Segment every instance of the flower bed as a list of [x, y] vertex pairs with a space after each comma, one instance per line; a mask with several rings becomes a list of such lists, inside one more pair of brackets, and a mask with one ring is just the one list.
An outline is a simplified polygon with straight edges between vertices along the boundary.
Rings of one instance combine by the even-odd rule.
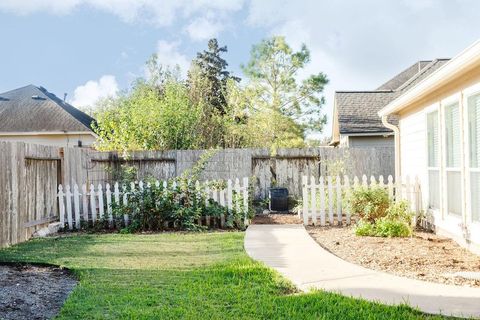
[[402, 276], [440, 283], [480, 287], [480, 280], [468, 279], [453, 275], [457, 272], [480, 272], [480, 256], [474, 254], [456, 244], [453, 240], [422, 231], [416, 231], [412, 237], [398, 238], [387, 238], [363, 236], [355, 236], [354, 227], [307, 227], [307, 231], [321, 246], [343, 259], [348, 261], [371, 269], [383, 271]]

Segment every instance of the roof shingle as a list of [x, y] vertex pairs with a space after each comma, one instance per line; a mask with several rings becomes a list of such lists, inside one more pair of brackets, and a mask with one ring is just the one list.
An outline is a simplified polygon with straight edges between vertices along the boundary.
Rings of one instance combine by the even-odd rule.
[[[355, 134], [390, 133], [392, 131], [383, 125], [381, 119], [377, 113], [381, 109], [400, 95], [406, 90], [415, 85], [436, 70], [445, 64], [450, 59], [438, 59], [431, 61], [419, 61], [403, 71], [376, 89], [371, 91], [336, 91], [335, 98], [338, 117], [338, 121], [340, 134]], [[396, 117], [391, 117], [390, 122], [396, 125], [398, 122]]]
[[0, 132], [92, 132], [92, 124], [95, 120], [86, 114], [60, 99], [42, 87], [37, 87], [33, 85], [30, 85], [3, 93], [0, 93]]

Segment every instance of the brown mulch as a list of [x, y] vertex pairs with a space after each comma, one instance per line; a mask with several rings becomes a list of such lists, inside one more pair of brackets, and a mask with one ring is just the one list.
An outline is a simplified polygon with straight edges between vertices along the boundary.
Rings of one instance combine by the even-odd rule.
[[414, 236], [407, 238], [388, 238], [355, 236], [353, 227], [307, 227], [307, 231], [321, 246], [343, 259], [368, 268], [411, 278], [439, 283], [480, 287], [480, 280], [467, 279], [450, 275], [456, 272], [480, 272], [480, 256], [474, 254], [456, 244], [453, 240], [430, 233], [421, 231], [415, 232]]
[[282, 214], [278, 213], [280, 214], [275, 214], [259, 215], [255, 216], [252, 221], [252, 224], [301, 224], [302, 222], [298, 215], [293, 213], [289, 214]]

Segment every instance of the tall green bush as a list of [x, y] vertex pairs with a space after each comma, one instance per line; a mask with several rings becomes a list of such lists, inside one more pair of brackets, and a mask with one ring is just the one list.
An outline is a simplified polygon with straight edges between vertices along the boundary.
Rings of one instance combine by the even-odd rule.
[[351, 212], [356, 215], [362, 220], [367, 222], [374, 223], [377, 219], [385, 216], [390, 204], [389, 196], [387, 192], [384, 188], [377, 186], [368, 187], [360, 186], [362, 187], [355, 188], [349, 195], [347, 202]]
[[366, 187], [362, 186], [353, 190], [350, 194], [347, 202], [350, 209], [359, 219], [356, 226], [355, 231], [356, 235], [363, 236], [396, 237], [402, 237], [411, 236], [413, 232], [412, 224], [413, 214], [410, 210], [408, 202], [402, 201], [395, 203], [391, 202], [388, 194], [386, 190], [380, 186]]

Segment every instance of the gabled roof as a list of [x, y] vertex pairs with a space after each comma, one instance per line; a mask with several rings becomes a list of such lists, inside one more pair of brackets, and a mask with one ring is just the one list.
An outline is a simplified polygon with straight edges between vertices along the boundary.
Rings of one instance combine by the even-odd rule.
[[426, 97], [466, 75], [470, 72], [477, 70], [478, 71], [480, 67], [480, 40], [478, 40], [449, 61], [433, 72], [428, 73], [426, 76], [412, 84], [407, 88], [402, 93], [399, 97], [392, 101], [378, 112], [379, 116], [383, 116], [398, 112], [405, 108], [415, 104]]
[[92, 124], [95, 120], [91, 117], [67, 103], [46, 90], [46, 88], [29, 85], [24, 87], [9, 91], [4, 93], [0, 93], [0, 132], [10, 133], [21, 132], [93, 132], [92, 128]]
[[[385, 83], [375, 90], [369, 91], [337, 91], [335, 94], [335, 114], [339, 118], [334, 120], [338, 121], [338, 129], [340, 134], [383, 134], [393, 132], [383, 125], [381, 119], [378, 115], [378, 111], [383, 108], [407, 90], [412, 87], [446, 63], [450, 59], [437, 59], [429, 61], [419, 61], [409, 67]], [[391, 119], [392, 124], [397, 124], [395, 117]]]

